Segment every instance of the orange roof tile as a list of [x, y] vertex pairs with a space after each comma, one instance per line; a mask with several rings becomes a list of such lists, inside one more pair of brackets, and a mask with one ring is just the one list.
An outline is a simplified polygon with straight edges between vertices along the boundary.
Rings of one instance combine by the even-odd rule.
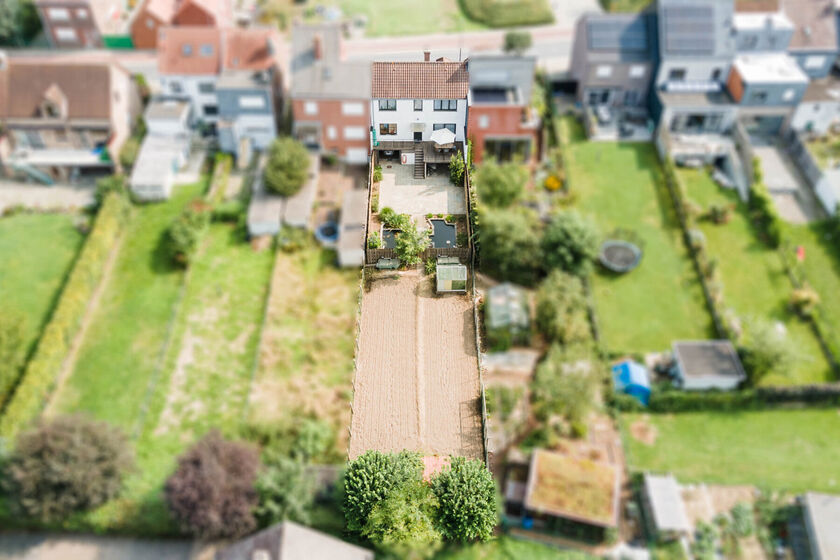
[[212, 27], [184, 27], [168, 27], [160, 30], [158, 42], [158, 69], [161, 74], [176, 74], [199, 75], [217, 74], [220, 70], [222, 31]]
[[226, 70], [264, 70], [273, 65], [274, 61], [271, 45], [273, 31], [268, 29], [249, 29], [245, 30], [229, 30], [225, 32], [224, 45], [224, 66]]
[[465, 62], [374, 62], [372, 66], [372, 98], [458, 99], [466, 98], [469, 86], [469, 77]]

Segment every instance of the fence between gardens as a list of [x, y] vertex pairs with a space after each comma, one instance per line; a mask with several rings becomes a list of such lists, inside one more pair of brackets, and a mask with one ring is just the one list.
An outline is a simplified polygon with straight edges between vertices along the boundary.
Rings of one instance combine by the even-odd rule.
[[[465, 261], [469, 261], [471, 252], [469, 247], [457, 247], [455, 248], [429, 248], [420, 253], [420, 257], [424, 260], [435, 259], [438, 257], [457, 257]], [[366, 265], [375, 265], [380, 258], [397, 258], [395, 250], [387, 248], [381, 248], [377, 249], [366, 249]]]

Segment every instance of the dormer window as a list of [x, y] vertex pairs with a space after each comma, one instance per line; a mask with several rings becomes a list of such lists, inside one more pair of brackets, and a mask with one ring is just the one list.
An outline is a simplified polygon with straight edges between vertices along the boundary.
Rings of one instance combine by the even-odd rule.
[[193, 51], [192, 46], [193, 45], [186, 44], [182, 46], [182, 54], [185, 56], [191, 56]]
[[45, 101], [42, 106], [42, 112], [44, 116], [51, 118], [60, 118], [61, 114], [59, 107], [55, 104], [51, 102]]
[[58, 119], [66, 117], [67, 113], [67, 98], [57, 85], [53, 84], [45, 90], [39, 109], [40, 115], [45, 118]]

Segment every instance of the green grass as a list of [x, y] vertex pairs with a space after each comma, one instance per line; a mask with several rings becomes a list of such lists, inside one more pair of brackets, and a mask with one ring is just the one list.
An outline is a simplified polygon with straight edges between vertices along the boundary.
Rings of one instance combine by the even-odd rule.
[[602, 339], [608, 350], [615, 352], [648, 352], [668, 349], [674, 339], [706, 339], [713, 335], [710, 315], [705, 306], [700, 285], [682, 240], [681, 232], [670, 197], [664, 184], [655, 148], [651, 144], [590, 142], [585, 141], [578, 123], [570, 119], [564, 119], [561, 124], [569, 139], [567, 169], [572, 192], [578, 198], [575, 208], [595, 221], [604, 237], [619, 227], [633, 230], [642, 240], [644, 253], [640, 266], [625, 275], [613, 275], [601, 270], [593, 277], [593, 292]]
[[840, 162], [840, 139], [833, 136], [828, 137], [806, 142], [806, 146], [808, 150], [812, 155], [819, 166], [823, 169], [829, 168], [831, 164], [836, 165]]
[[427, 0], [423, 2], [417, 2], [410, 0], [393, 0], [389, 2], [371, 2], [367, 0], [338, 0], [332, 4], [339, 7], [346, 16], [364, 15], [367, 19], [366, 35], [369, 37], [400, 36], [480, 30], [487, 28], [481, 24], [470, 20], [461, 11], [458, 0]]
[[562, 550], [538, 543], [503, 536], [486, 543], [482, 543], [444, 551], [434, 556], [438, 560], [516, 560], [520, 559], [537, 560], [587, 560], [594, 557], [582, 552]]
[[[798, 351], [795, 365], [788, 375], [772, 375], [763, 380], [762, 384], [793, 384], [823, 382], [833, 379], [830, 368], [809, 326], [788, 310], [788, 301], [792, 288], [779, 254], [759, 241], [748, 218], [747, 209], [734, 191], [721, 189], [714, 183], [705, 169], [679, 169], [678, 173], [686, 187], [687, 196], [705, 210], [712, 204], [736, 206], [728, 224], [716, 225], [703, 219], [698, 223], [706, 238], [706, 249], [709, 257], [717, 260], [723, 291], [725, 305], [732, 308], [738, 316], [747, 321], [758, 318], [782, 322]], [[820, 267], [827, 257], [814, 250], [815, 265]], [[820, 278], [833, 274], [834, 267], [820, 270]]]
[[[840, 448], [835, 443], [840, 430], [840, 413], [833, 409], [763, 411], [759, 412], [736, 412], [686, 413], [663, 415], [625, 415], [620, 419], [629, 469], [637, 471], [673, 472], [680, 481], [728, 484], [749, 484], [794, 492], [810, 490], [837, 493], [840, 488], [840, 473], [837, 468], [840, 458]], [[631, 437], [630, 426], [637, 421], [648, 422], [656, 432], [655, 444], [649, 446]]]
[[74, 226], [74, 217], [69, 214], [21, 214], [0, 218], [0, 299], [3, 307], [19, 314], [25, 321], [23, 338], [26, 349], [35, 343], [52, 310], [64, 282], [71, 269], [85, 237]]
[[651, 4], [652, 0], [600, 0], [600, 2], [605, 11], [610, 12], [638, 12]]

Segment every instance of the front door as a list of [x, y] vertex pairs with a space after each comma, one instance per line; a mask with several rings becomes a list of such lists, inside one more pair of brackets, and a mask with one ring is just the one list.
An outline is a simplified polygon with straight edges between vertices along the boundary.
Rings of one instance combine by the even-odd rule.
[[417, 142], [422, 141], [422, 132], [416, 131], [413, 134], [414, 141]]

